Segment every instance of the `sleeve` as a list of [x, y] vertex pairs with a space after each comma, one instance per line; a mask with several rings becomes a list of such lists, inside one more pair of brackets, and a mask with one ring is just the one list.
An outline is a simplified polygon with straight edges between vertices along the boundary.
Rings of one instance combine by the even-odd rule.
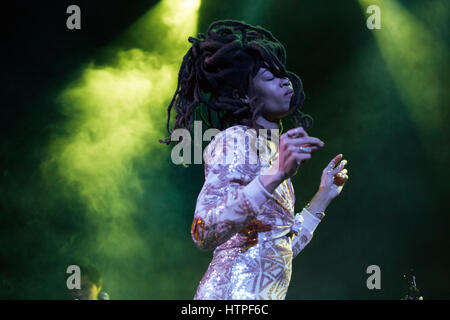
[[300, 213], [296, 214], [294, 222], [291, 228], [293, 235], [292, 244], [293, 258], [295, 258], [306, 246], [311, 240], [314, 232], [318, 225], [326, 214], [320, 213], [313, 214], [309, 212], [305, 207]]
[[246, 140], [244, 134], [235, 131], [230, 128], [219, 133], [207, 147], [204, 154], [205, 164], [205, 182], [197, 199], [195, 212], [190, 234], [196, 246], [203, 250], [211, 250], [225, 242], [235, 234], [245, 228], [256, 215], [261, 212], [264, 203], [273, 196], [262, 185], [258, 179], [259, 175], [254, 166], [245, 163]]

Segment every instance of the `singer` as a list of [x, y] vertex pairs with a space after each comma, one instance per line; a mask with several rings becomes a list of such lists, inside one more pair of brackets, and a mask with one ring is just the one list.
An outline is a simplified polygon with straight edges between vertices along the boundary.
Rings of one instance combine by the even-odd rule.
[[[325, 143], [319, 139], [308, 135], [307, 131], [313, 124], [312, 117], [300, 112], [305, 96], [300, 78], [294, 73], [286, 70], [286, 52], [284, 46], [266, 29], [237, 21], [225, 20], [212, 23], [205, 34], [200, 33], [195, 37], [189, 37], [190, 47], [181, 64], [176, 91], [168, 108], [167, 130], [170, 136], [170, 115], [173, 107], [177, 113], [173, 129], [182, 128], [190, 130], [195, 119], [200, 118], [208, 127], [217, 127], [220, 131], [204, 150], [205, 182], [197, 200], [191, 232], [194, 243], [202, 250], [213, 250], [213, 258], [196, 291], [194, 299], [285, 299], [292, 273], [292, 261], [310, 241], [316, 228], [325, 215], [325, 211], [330, 202], [340, 194], [348, 177], [348, 170], [343, 168], [347, 162], [340, 153], [323, 170], [318, 191], [301, 212], [294, 213], [295, 195], [291, 179], [312, 156], [312, 152], [324, 147]], [[282, 134], [277, 141], [263, 139], [258, 130], [282, 130], [282, 119], [289, 115], [296, 127]], [[248, 151], [255, 142], [265, 144], [270, 152], [260, 154], [261, 161], [255, 164], [248, 164]], [[159, 142], [171, 144], [171, 136]]]

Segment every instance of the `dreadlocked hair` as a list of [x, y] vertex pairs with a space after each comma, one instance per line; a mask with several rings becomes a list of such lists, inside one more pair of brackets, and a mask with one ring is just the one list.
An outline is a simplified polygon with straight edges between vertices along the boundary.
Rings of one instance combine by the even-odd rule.
[[[172, 143], [170, 126], [171, 110], [175, 108], [176, 116], [173, 130], [180, 128], [191, 130], [195, 120], [199, 119], [209, 128], [213, 127], [223, 130], [231, 126], [240, 124], [255, 128], [261, 128], [255, 121], [262, 112], [263, 102], [259, 103], [254, 90], [253, 80], [261, 66], [266, 66], [277, 77], [287, 78], [292, 82], [294, 94], [291, 100], [291, 115], [293, 124], [308, 129], [313, 125], [313, 117], [303, 114], [300, 110], [305, 98], [301, 79], [294, 73], [285, 70], [286, 56], [286, 51], [284, 47], [268, 30], [241, 22], [232, 20], [225, 20], [212, 23], [209, 27], [206, 35], [198, 32], [197, 37], [189, 37], [188, 40], [192, 45], [183, 58], [178, 77], [178, 84], [174, 95], [168, 107], [168, 117], [166, 127], [169, 137], [158, 142], [168, 144]], [[248, 101], [244, 102], [245, 94], [249, 97]], [[212, 123], [214, 117], [217, 123]]]

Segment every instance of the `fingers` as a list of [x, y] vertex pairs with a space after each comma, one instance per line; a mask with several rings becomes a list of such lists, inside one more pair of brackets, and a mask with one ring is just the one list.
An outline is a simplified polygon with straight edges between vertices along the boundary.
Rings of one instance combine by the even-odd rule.
[[296, 127], [298, 128], [291, 129], [286, 132], [286, 133], [289, 138], [306, 137], [308, 136], [307, 132], [301, 127]]
[[342, 159], [343, 155], [341, 154], [340, 154], [334, 158], [333, 159], [330, 163], [324, 170], [325, 171], [329, 173], [331, 174], [329, 175], [335, 175], [339, 173], [340, 176], [345, 175], [348, 173], [348, 169], [344, 169], [345, 165], [349, 162], [346, 160], [342, 160], [338, 166], [334, 169], [332, 168]]
[[294, 157], [294, 158], [297, 164], [297, 165], [301, 165], [303, 163], [307, 161], [311, 158], [311, 154], [309, 153], [299, 153], [292, 156]]
[[344, 179], [348, 179], [348, 177], [346, 169], [342, 170], [342, 171], [335, 174], [335, 177]]
[[283, 142], [283, 144], [284, 148], [289, 150], [292, 152], [299, 152], [304, 153], [311, 152], [320, 148], [324, 146], [324, 142], [317, 138], [313, 137], [304, 137], [302, 138], [285, 138]]
[[299, 147], [295, 147], [295, 150], [298, 152], [306, 153], [314, 151], [318, 149], [319, 149], [319, 147], [311, 144], [304, 144]]
[[303, 145], [299, 146], [291, 145], [287, 145], [285, 150], [287, 150], [290, 154], [305, 153], [311, 153], [311, 152], [316, 150], [320, 148], [319, 147], [314, 145]]
[[326, 169], [330, 170], [335, 167], [336, 164], [342, 159], [343, 155], [341, 154], [338, 155], [332, 159], [330, 163], [328, 164]]
[[[318, 149], [320, 147], [324, 147], [325, 143], [319, 139], [314, 137], [309, 137], [306, 131], [302, 127], [298, 127], [290, 130], [281, 136], [282, 143], [285, 147], [285, 148], [290, 150], [294, 152], [300, 152], [304, 153], [311, 152]], [[301, 151], [300, 147], [303, 147]]]
[[343, 160], [334, 170], [331, 170], [330, 174], [333, 175], [337, 174], [339, 172], [343, 169], [347, 162], [347, 160]]
[[[304, 136], [300, 137], [305, 131], [301, 128], [296, 128], [300, 131], [293, 131], [292, 138], [287, 135], [280, 137], [284, 140], [281, 142], [283, 146], [282, 148], [285, 153], [289, 159], [288, 163], [289, 162], [296, 162], [297, 167], [306, 162], [311, 158], [311, 152], [320, 148], [324, 146], [324, 142], [319, 139], [314, 137]], [[295, 132], [299, 133], [296, 137]]]
[[294, 145], [298, 147], [299, 147], [306, 144], [322, 147], [326, 144], [325, 143], [319, 139], [314, 137], [304, 137], [300, 138], [292, 138], [286, 143]]
[[334, 177], [333, 185], [334, 184], [338, 186], [343, 186], [346, 182], [348, 179], [348, 175], [342, 173], [342, 172], [338, 172]]

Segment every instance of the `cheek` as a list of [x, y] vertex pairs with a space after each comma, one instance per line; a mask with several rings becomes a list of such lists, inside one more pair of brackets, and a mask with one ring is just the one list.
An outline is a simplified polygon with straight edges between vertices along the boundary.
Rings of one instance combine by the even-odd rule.
[[284, 99], [280, 92], [280, 91], [279, 87], [275, 87], [268, 91], [266, 98], [266, 109], [269, 111], [279, 111], [280, 107], [283, 107], [283, 104], [290, 102], [286, 99]]
[[279, 102], [280, 97], [279, 96], [279, 92], [276, 85], [273, 83], [265, 83], [263, 86], [259, 87], [257, 91], [258, 95], [262, 103], [263, 101], [265, 105], [265, 109], [270, 110], [274, 108]]

